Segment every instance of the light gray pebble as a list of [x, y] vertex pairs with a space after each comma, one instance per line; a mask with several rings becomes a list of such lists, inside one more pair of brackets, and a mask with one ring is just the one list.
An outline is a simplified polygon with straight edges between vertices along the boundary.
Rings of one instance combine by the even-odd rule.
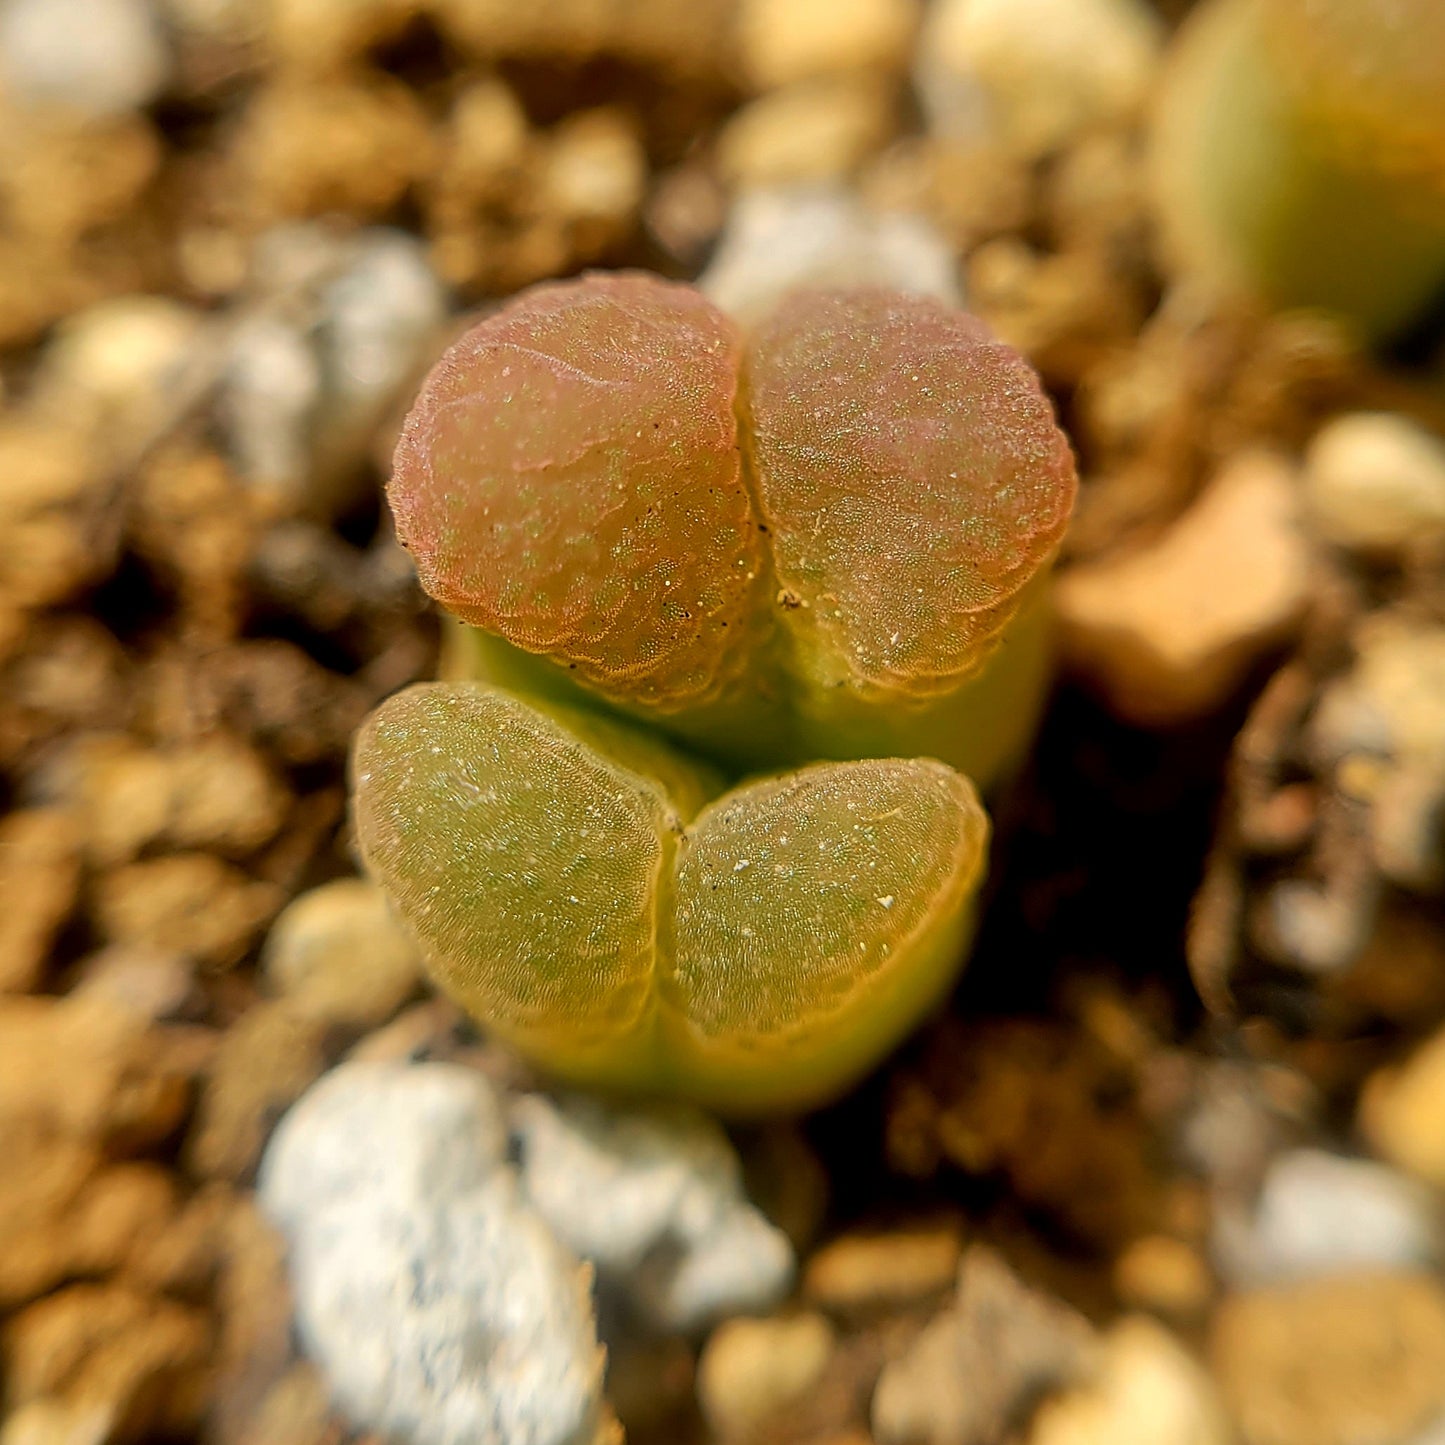
[[248, 262], [248, 295], [257, 300], [287, 299], [293, 302], [309, 294], [313, 296], [336, 274], [347, 247], [347, 238], [322, 221], [286, 221], [271, 226], [256, 237]]
[[161, 93], [169, 79], [171, 62], [165, 39], [148, 0], [4, 0], [0, 5], [0, 87], [21, 104], [59, 106], [84, 115], [102, 116], [120, 113], [145, 105]]
[[595, 1336], [589, 1274], [527, 1205], [505, 1160], [506, 1135], [493, 1088], [479, 1075], [458, 1065], [350, 1063], [333, 1070], [282, 1120], [263, 1161], [259, 1192], [264, 1210], [288, 1237], [299, 1330], [309, 1352], [325, 1371], [338, 1404], [355, 1423], [411, 1445], [587, 1445], [602, 1429], [602, 1353]]
[[595, 1263], [602, 1277], [619, 1285], [657, 1327], [692, 1331], [726, 1314], [764, 1311], [786, 1294], [795, 1270], [790, 1242], [745, 1198], [738, 1159], [721, 1128], [705, 1114], [680, 1106], [620, 1109], [580, 1095], [556, 1102], [533, 1093], [513, 1102], [510, 1121], [519, 1143], [523, 1187], [534, 1205], [571, 1249]]
[[830, 185], [745, 191], [732, 203], [726, 228], [712, 260], [697, 284], [718, 306], [746, 324], [763, 318], [789, 291], [800, 285], [875, 285], [938, 298], [952, 305], [962, 302], [958, 273], [948, 245], [925, 218], [908, 214], [871, 212], [851, 193]]
[[1188, 1164], [1225, 1192], [1241, 1193], [1259, 1179], [1278, 1146], [1282, 1125], [1256, 1071], [1234, 1061], [1215, 1060], [1196, 1073], [1192, 1081], [1188, 1104], [1179, 1123], [1179, 1148]]
[[436, 333], [446, 315], [445, 292], [426, 260], [425, 248], [415, 237], [390, 228], [369, 228], [353, 238], [345, 266], [324, 289], [319, 343], [330, 404], [337, 409], [369, 408], [379, 398], [389, 401], [422, 361], [426, 344]]
[[1366, 879], [1351, 887], [1326, 887], [1307, 880], [1290, 878], [1273, 885], [1266, 898], [1266, 913], [1271, 950], [1279, 959], [1309, 974], [1324, 976], [1341, 974], [1354, 964], [1368, 941], [1377, 915], [1378, 890]]
[[731, 1207], [722, 1206], [706, 1226], [691, 1232], [675, 1229], [669, 1232], [631, 1280], [632, 1296], [647, 1317], [663, 1329], [690, 1332], [726, 1316], [755, 1313], [777, 1304], [789, 1290], [795, 1267], [791, 1247], [786, 1237], [755, 1209], [739, 1202]]
[[1347, 1158], [1320, 1149], [1300, 1148], [1281, 1154], [1270, 1165], [1251, 1210], [1217, 1209], [1213, 1251], [1224, 1277], [1239, 1287], [1314, 1277], [1357, 1267], [1428, 1267], [1438, 1258], [1440, 1227], [1435, 1204], [1429, 1189], [1375, 1161]]
[[313, 340], [323, 380], [311, 438], [313, 492], [343, 499], [398, 398], [417, 384], [425, 363], [433, 354], [447, 310], [445, 291], [428, 264], [423, 243], [401, 231], [379, 227], [363, 230], [350, 239], [341, 267], [320, 292], [318, 326]]
[[273, 501], [284, 510], [302, 507], [308, 488], [311, 430], [321, 391], [321, 368], [302, 326], [280, 316], [261, 312], [248, 316], [236, 326], [222, 380], [218, 408], [229, 451], [240, 474], [255, 492]]
[[318, 1214], [337, 1204], [361, 1199], [390, 1208], [453, 1197], [481, 1183], [505, 1163], [506, 1123], [491, 1085], [481, 1075], [460, 1066], [437, 1063], [415, 1065], [352, 1062], [332, 1070], [313, 1086], [278, 1126], [265, 1155], [259, 1188], [268, 1216], [289, 1235], [301, 1233]]
[[592, 1438], [597, 1424], [603, 1359], [595, 1334], [589, 1276], [519, 1196], [513, 1172], [502, 1169], [458, 1195], [422, 1207], [380, 1208], [367, 1198], [325, 1209], [301, 1234], [291, 1262], [300, 1331], [308, 1353], [323, 1364], [338, 1403], [351, 1419], [421, 1445], [581, 1445]]
[[315, 223], [292, 223], [274, 227], [257, 240], [246, 313], [236, 328], [220, 396], [229, 451], [251, 486], [292, 509], [325, 516], [345, 508], [365, 474], [364, 462], [390, 409], [416, 380], [435, 348], [447, 310], [446, 292], [428, 264], [422, 243], [400, 230], [376, 226], [342, 237]]

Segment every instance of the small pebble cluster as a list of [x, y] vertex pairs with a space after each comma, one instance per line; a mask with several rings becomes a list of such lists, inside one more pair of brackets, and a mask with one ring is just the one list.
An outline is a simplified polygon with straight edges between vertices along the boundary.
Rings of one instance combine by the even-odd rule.
[[[1200, 293], [1156, 245], [1147, 174], [1148, 120], [1185, 0], [0, 0], [0, 1235], [0, 1444], [461, 1445], [869, 1445], [1439, 1445], [1445, 1438], [1445, 435], [1438, 326], [1383, 360], [1325, 314], [1261, 311]], [[744, 325], [800, 281], [877, 283], [966, 304], [1039, 369], [1078, 454], [1083, 487], [1056, 586], [1063, 660], [1056, 708], [1010, 813], [989, 922], [959, 996], [861, 1091], [815, 1119], [733, 1131], [679, 1109], [561, 1096], [428, 991], [410, 943], [358, 870], [344, 809], [347, 747], [369, 709], [436, 668], [437, 632], [377, 501], [398, 426], [422, 372], [473, 312], [535, 281], [618, 264], [691, 280]]]
[[298, 1322], [308, 1351], [325, 1369], [341, 1405], [356, 1422], [420, 1441], [575, 1445], [612, 1438], [602, 1392], [603, 1353], [596, 1340], [588, 1263], [596, 1267], [601, 1289], [618, 1288], [647, 1324], [664, 1332], [696, 1332], [720, 1316], [766, 1309], [788, 1290], [793, 1270], [792, 1246], [742, 1197], [736, 1157], [716, 1123], [689, 1111], [618, 1112], [584, 1098], [559, 1105], [532, 1093], [511, 1101], [509, 1111], [520, 1167], [508, 1165], [508, 1126], [498, 1094], [481, 1074], [456, 1063], [353, 1062], [334, 1069], [289, 1113], [266, 1153], [258, 1190], [262, 1209], [289, 1237]]

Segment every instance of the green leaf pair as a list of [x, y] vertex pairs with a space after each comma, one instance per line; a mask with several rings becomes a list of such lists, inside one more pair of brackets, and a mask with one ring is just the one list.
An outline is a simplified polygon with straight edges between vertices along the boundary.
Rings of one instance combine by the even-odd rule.
[[874, 760], [818, 764], [721, 793], [717, 776], [628, 725], [586, 714], [542, 711], [496, 688], [424, 683], [389, 700], [365, 726], [355, 746], [356, 822], [368, 859], [404, 919], [424, 942], [437, 980], [467, 1008], [546, 1067], [577, 1081], [681, 1094], [729, 1109], [802, 1106], [820, 1100], [875, 1059], [944, 987], [962, 955], [987, 854], [988, 820], [971, 785], [957, 772], [933, 760]]

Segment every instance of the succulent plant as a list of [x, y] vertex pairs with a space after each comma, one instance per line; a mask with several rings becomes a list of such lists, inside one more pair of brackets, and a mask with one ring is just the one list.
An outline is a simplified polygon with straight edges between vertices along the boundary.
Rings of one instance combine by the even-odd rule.
[[550, 1071], [579, 1082], [680, 1093], [733, 1111], [800, 1106], [821, 1099], [869, 1067], [943, 990], [966, 950], [987, 852], [989, 822], [973, 785], [995, 786], [1026, 752], [1047, 674], [1046, 570], [1068, 518], [1075, 482], [1071, 453], [1031, 370], [971, 317], [926, 300], [877, 291], [800, 293], [746, 337], [693, 290], [626, 274], [536, 288], [467, 333], [435, 367], [405, 425], [388, 494], [426, 589], [456, 618], [443, 679], [387, 700], [362, 729], [354, 754], [357, 834], [365, 857], [449, 993]]
[[1205, 0], [1183, 28], [1162, 81], [1153, 150], [1154, 185], [1166, 242], [1184, 265], [1229, 288], [1253, 294], [1272, 304], [1321, 306], [1350, 317], [1369, 336], [1386, 336], [1404, 327], [1445, 287], [1445, 7], [1436, 0]]

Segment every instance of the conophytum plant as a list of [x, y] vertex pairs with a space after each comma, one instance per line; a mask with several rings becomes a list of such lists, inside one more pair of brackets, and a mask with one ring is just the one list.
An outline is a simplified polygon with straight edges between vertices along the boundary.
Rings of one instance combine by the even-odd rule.
[[1185, 23], [1161, 82], [1151, 159], [1154, 185], [1165, 241], [1181, 264], [1227, 289], [1249, 293], [1273, 305], [1325, 307], [1349, 318], [1366, 337], [1386, 337], [1406, 326], [1445, 289], [1445, 5], [1439, 0], [1204, 0]]
[[426, 589], [453, 617], [442, 681], [412, 688], [384, 702], [360, 732], [354, 755], [356, 830], [366, 862], [414, 933], [438, 982], [481, 1020], [551, 1072], [581, 1083], [683, 1094], [732, 1112], [805, 1106], [833, 1093], [874, 1063], [944, 990], [968, 947], [990, 834], [980, 797], [1018, 765], [1030, 741], [1048, 672], [1046, 572], [1068, 519], [1076, 483], [1072, 455], [1032, 371], [971, 316], [931, 301], [882, 291], [801, 292], [747, 337], [692, 289], [626, 273], [534, 288], [474, 328], [445, 354], [424, 385], [399, 441], [388, 498]]

